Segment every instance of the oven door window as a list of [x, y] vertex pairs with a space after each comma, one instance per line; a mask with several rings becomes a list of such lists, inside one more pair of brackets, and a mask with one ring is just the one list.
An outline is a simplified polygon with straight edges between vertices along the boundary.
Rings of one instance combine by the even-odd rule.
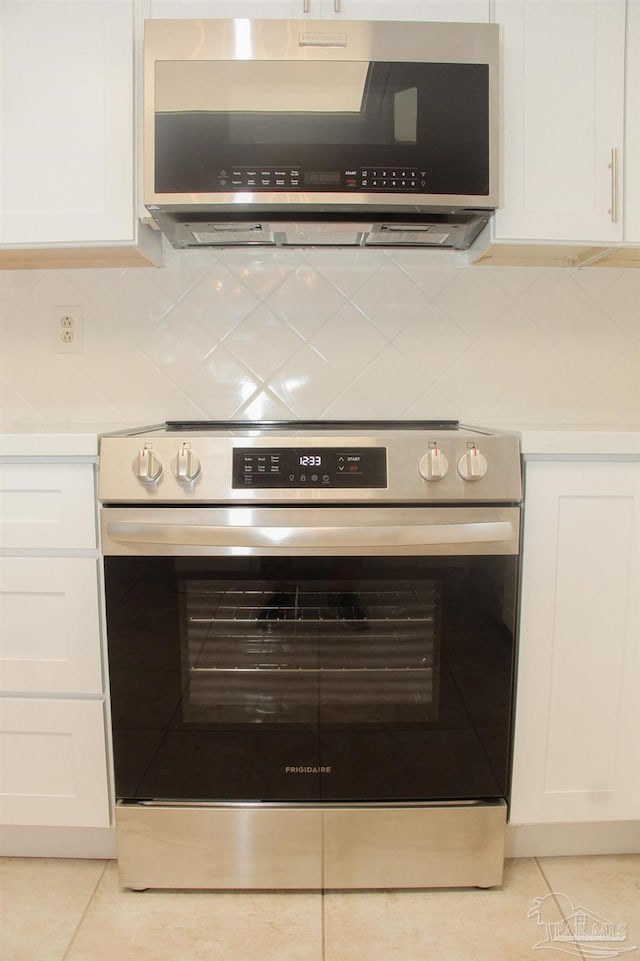
[[434, 676], [438, 669], [439, 609], [436, 581], [423, 578], [391, 588], [388, 583], [361, 578], [340, 581], [302, 570], [297, 574], [286, 566], [269, 580], [242, 582], [225, 578], [187, 577], [179, 582], [181, 605], [181, 645], [183, 656], [184, 721], [222, 724], [392, 724], [400, 722], [420, 722], [437, 716]]
[[122, 798], [218, 800], [401, 800], [504, 796], [508, 764], [516, 561], [513, 557], [427, 558], [423, 557], [331, 558], [107, 558], [106, 569], [108, 630], [117, 795]]

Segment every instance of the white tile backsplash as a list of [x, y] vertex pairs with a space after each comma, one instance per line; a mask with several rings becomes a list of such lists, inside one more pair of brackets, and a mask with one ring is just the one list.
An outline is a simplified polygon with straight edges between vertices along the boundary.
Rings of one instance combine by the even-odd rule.
[[[165, 268], [0, 272], [0, 397], [2, 425], [104, 422], [130, 424], [182, 417], [400, 417], [451, 417], [475, 423], [632, 426], [640, 424], [640, 271], [607, 269], [499, 268], [438, 266], [421, 251], [322, 249], [272, 250], [253, 248], [180, 252], [168, 250]], [[52, 353], [51, 310], [55, 304], [78, 304], [83, 310], [83, 352], [76, 354]]]

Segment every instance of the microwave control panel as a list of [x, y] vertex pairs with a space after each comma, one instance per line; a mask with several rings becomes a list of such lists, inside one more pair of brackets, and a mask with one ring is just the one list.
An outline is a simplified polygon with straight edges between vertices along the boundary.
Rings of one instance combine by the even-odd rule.
[[236, 447], [233, 451], [233, 478], [232, 485], [234, 489], [259, 489], [278, 488], [297, 489], [320, 488], [356, 488], [383, 489], [387, 487], [387, 452], [385, 447], [350, 448], [346, 447], [246, 448]]
[[377, 190], [399, 192], [424, 191], [427, 186], [427, 172], [418, 168], [385, 166], [352, 168], [344, 170], [307, 171], [296, 165], [276, 167], [254, 166], [234, 166], [215, 170], [215, 189], [222, 191], [340, 191], [344, 190], [365, 191]]

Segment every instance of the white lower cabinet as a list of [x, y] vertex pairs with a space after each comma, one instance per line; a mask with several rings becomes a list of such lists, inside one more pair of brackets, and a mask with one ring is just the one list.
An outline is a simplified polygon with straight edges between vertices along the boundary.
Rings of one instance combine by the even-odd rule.
[[8, 461], [0, 464], [0, 550], [34, 550], [96, 549], [95, 495], [94, 490], [94, 468], [92, 463], [52, 463], [45, 460], [39, 462]]
[[640, 556], [640, 462], [585, 461], [529, 461], [526, 467], [526, 486], [520, 631], [513, 778], [510, 818], [512, 824], [625, 821], [640, 819]]
[[109, 825], [109, 801], [105, 755], [104, 713], [102, 700], [34, 698], [6, 698], [0, 698], [0, 822], [6, 825], [41, 825], [75, 827], [104, 827]]
[[100, 651], [97, 562], [94, 558], [24, 557], [2, 557], [0, 561], [0, 678], [3, 692], [69, 693], [101, 695], [103, 690]]
[[[26, 460], [7, 458], [0, 463], [0, 733], [0, 824], [10, 853], [23, 853], [15, 837], [17, 830], [110, 828], [110, 810], [105, 692], [100, 630], [99, 559], [97, 546], [94, 462], [50, 459]], [[41, 853], [28, 848], [24, 853]]]

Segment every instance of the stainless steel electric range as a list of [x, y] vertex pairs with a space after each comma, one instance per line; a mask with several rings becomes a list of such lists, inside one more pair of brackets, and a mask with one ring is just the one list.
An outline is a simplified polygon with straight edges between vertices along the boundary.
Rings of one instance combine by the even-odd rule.
[[517, 438], [448, 422], [247, 422], [168, 423], [101, 438], [99, 490], [104, 561], [119, 864], [122, 884], [131, 888], [326, 889], [500, 885], [509, 785], [521, 499], [520, 455]]

